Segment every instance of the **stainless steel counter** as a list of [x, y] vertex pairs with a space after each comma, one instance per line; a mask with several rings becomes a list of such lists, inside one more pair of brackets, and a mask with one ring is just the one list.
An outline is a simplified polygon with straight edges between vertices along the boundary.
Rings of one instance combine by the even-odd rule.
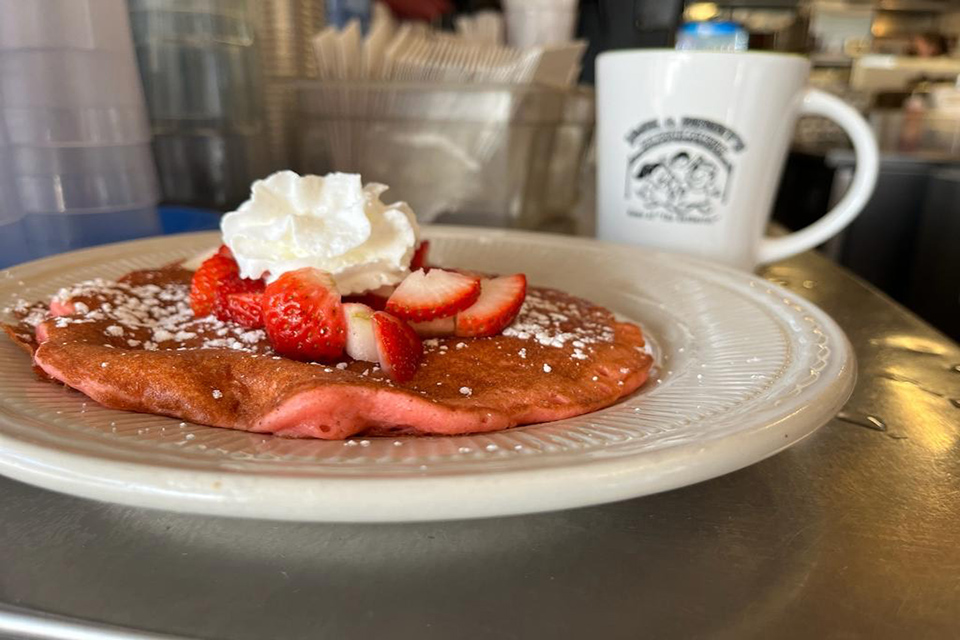
[[[792, 449], [749, 468], [709, 482], [660, 495], [600, 507], [522, 517], [450, 523], [361, 526], [236, 521], [147, 511], [91, 502], [0, 479], [0, 602], [0, 636], [31, 625], [28, 609], [190, 638], [231, 639], [330, 638], [457, 639], [562, 638], [956, 638], [960, 627], [960, 348], [912, 315], [816, 255], [807, 254], [769, 268], [766, 275], [817, 303], [834, 316], [850, 337], [859, 358], [860, 380], [844, 415]], [[106, 638], [108, 632], [57, 623], [55, 637], [35, 629], [35, 637]]]

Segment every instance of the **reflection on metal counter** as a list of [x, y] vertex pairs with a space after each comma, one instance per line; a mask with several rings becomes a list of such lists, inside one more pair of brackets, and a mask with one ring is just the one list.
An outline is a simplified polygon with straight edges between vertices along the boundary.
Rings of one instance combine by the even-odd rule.
[[960, 170], [954, 167], [946, 169], [936, 169], [931, 173], [917, 231], [915, 244], [918, 249], [910, 270], [910, 279], [905, 302], [922, 316], [958, 341], [960, 341], [960, 238]]

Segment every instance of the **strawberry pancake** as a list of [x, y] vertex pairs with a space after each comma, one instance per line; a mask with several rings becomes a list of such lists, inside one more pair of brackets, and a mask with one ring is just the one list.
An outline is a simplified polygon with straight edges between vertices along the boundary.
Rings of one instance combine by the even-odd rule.
[[[236, 213], [249, 212], [260, 187], [273, 189], [266, 201], [276, 208], [282, 189], [300, 189], [288, 202], [322, 201], [320, 218], [305, 225], [302, 212], [262, 210], [242, 221], [254, 229], [230, 236], [230, 213], [224, 220], [224, 238], [234, 242], [209, 256], [195, 271], [180, 264], [131, 273], [115, 282], [94, 279], [60, 291], [48, 304], [23, 302], [14, 309], [20, 322], [2, 328], [32, 355], [37, 370], [111, 408], [165, 415], [208, 425], [283, 436], [340, 439], [356, 435], [448, 435], [487, 432], [574, 416], [606, 407], [643, 385], [652, 363], [638, 326], [617, 321], [609, 311], [560, 291], [529, 286], [523, 273], [496, 277], [429, 266], [426, 242], [416, 243], [416, 233], [391, 248], [388, 223], [403, 233], [412, 217], [395, 205], [379, 205], [377, 185], [360, 188], [359, 176], [300, 177], [292, 174], [254, 184], [254, 198]], [[325, 225], [337, 233], [307, 251], [264, 245], [264, 238], [299, 238]], [[256, 230], [262, 222], [281, 231]], [[289, 264], [266, 258], [278, 254]], [[304, 223], [299, 236], [289, 230]]]

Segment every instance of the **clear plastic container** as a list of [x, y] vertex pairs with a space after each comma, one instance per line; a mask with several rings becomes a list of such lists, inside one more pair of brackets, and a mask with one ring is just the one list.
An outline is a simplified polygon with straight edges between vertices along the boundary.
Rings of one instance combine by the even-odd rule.
[[300, 172], [321, 173], [334, 170], [362, 173], [364, 179], [390, 184], [389, 200], [407, 200], [423, 222], [444, 222], [563, 231], [572, 229], [573, 211], [579, 196], [579, 173], [594, 127], [593, 91], [539, 88], [534, 86], [318, 82], [299, 85], [298, 104], [301, 131], [298, 166]]
[[250, 133], [262, 123], [259, 61], [250, 2], [246, 0], [131, 0], [130, 11], [137, 56], [152, 125], [156, 133], [169, 133], [214, 129], [230, 132]]
[[251, 1], [257, 2], [261, 0], [129, 0], [130, 11], [168, 11], [184, 13], [242, 16], [246, 19], [249, 15]]
[[153, 144], [165, 202], [224, 209], [233, 208], [248, 198], [251, 183], [267, 173], [266, 139], [263, 134], [242, 135], [210, 132], [206, 134], [162, 134], [155, 137]]
[[8, 128], [11, 144], [35, 146], [129, 145], [149, 141], [150, 132], [124, 0], [0, 0], [0, 121]]
[[137, 45], [137, 52], [151, 121], [155, 131], [182, 130], [186, 128], [225, 128], [244, 131], [258, 126], [262, 120], [262, 110], [256, 48], [245, 47], [151, 42]]
[[129, 146], [81, 147], [62, 148], [50, 147], [15, 147], [10, 149], [13, 165], [13, 172], [21, 202], [27, 213], [41, 213], [99, 212], [111, 210], [141, 208], [154, 205], [158, 197], [157, 180], [149, 143]]
[[130, 51], [129, 25], [125, 0], [0, 0], [0, 50], [45, 49], [62, 49], [111, 50]]
[[4, 127], [0, 122], [0, 269], [38, 257], [28, 237], [23, 209], [21, 205], [12, 169], [11, 157], [6, 143]]
[[0, 118], [0, 269], [32, 259], [35, 255], [28, 238], [25, 225], [24, 212], [20, 202], [13, 170], [12, 156], [10, 152], [10, 141], [5, 123]]
[[[0, 225], [17, 221], [23, 217], [24, 213], [19, 201], [19, 197], [16, 187], [15, 180], [10, 172], [2, 164], [4, 159], [0, 156]], [[4, 148], [0, 146], [0, 154], [6, 152]]]
[[141, 173], [112, 173], [107, 174], [73, 175], [38, 175], [17, 177], [17, 184], [23, 206], [28, 214], [56, 212], [78, 214], [152, 205], [157, 203], [157, 186], [155, 176]]
[[173, 42], [185, 44], [218, 44], [248, 46], [254, 43], [254, 31], [245, 2], [232, 1], [224, 2], [192, 2], [188, 5], [170, 0], [130, 0], [130, 18], [134, 39], [138, 43], [163, 42]]
[[0, 84], [4, 107], [35, 107], [73, 108], [126, 105], [133, 106], [143, 105], [143, 96], [135, 58], [132, 54], [128, 55], [106, 50], [86, 51], [55, 50], [0, 51]]
[[0, 127], [7, 132], [0, 155], [0, 170], [5, 169], [6, 181], [0, 175], [0, 201], [16, 200], [25, 216], [21, 220], [0, 226], [0, 252], [21, 250], [18, 259], [1, 258], [7, 263], [95, 244], [155, 234], [161, 231], [155, 207], [159, 190], [149, 142], [150, 134], [125, 0], [0, 0]]
[[19, 146], [9, 148], [16, 176], [47, 174], [75, 175], [120, 172], [150, 174], [153, 168], [149, 142], [127, 146], [33, 147]]
[[130, 0], [130, 12], [138, 61], [154, 137], [153, 148], [165, 202], [227, 209], [246, 199], [251, 181], [260, 176], [270, 151], [264, 136], [264, 110], [258, 45], [252, 8], [255, 4], [246, 0]]
[[19, 220], [24, 215], [16, 188], [13, 167], [13, 159], [10, 151], [9, 142], [4, 124], [0, 121], [0, 226]]
[[151, 136], [149, 123], [143, 104], [93, 107], [40, 107], [36, 106], [0, 107], [0, 121], [4, 122], [9, 130], [11, 143], [17, 145], [40, 146], [80, 146], [125, 145], [149, 142]]

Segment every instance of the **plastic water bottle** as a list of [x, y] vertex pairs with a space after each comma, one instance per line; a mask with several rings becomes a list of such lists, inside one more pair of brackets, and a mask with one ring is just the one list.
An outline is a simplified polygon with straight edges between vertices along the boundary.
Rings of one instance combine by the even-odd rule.
[[677, 35], [676, 49], [681, 50], [744, 51], [748, 49], [749, 33], [738, 23], [730, 21], [713, 21], [709, 22], [692, 22], [683, 24], [679, 29]]

